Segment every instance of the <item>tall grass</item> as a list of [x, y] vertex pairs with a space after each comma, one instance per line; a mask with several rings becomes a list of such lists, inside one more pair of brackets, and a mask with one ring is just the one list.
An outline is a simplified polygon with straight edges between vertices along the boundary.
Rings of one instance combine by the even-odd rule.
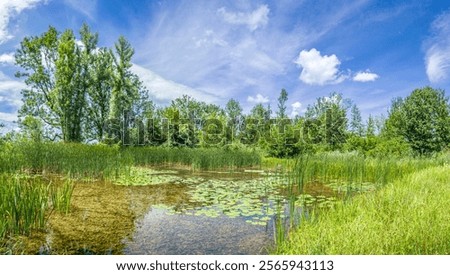
[[[287, 235], [302, 223], [309, 223], [308, 219], [316, 220], [316, 216], [327, 210], [322, 209], [325, 204], [318, 204], [319, 209], [309, 206], [304, 199], [301, 199], [304, 186], [311, 183], [319, 183], [327, 185], [340, 194], [345, 196], [341, 199], [351, 201], [356, 193], [362, 193], [369, 190], [377, 190], [411, 173], [432, 167], [447, 165], [450, 161], [450, 154], [442, 154], [438, 156], [423, 158], [394, 158], [389, 156], [374, 158], [368, 158], [356, 153], [344, 153], [334, 152], [330, 153], [322, 153], [314, 155], [302, 155], [293, 162], [283, 164], [289, 167], [288, 172], [285, 176], [285, 180], [287, 184], [289, 210], [287, 214], [290, 221], [297, 221], [293, 223], [280, 222], [275, 228], [275, 237], [280, 234]], [[277, 244], [283, 245], [284, 240], [277, 240]], [[327, 206], [331, 206], [335, 203], [329, 202]], [[278, 214], [276, 219], [282, 219]]]
[[339, 182], [347, 184], [360, 183], [372, 183], [380, 185], [384, 185], [407, 174], [427, 168], [444, 164], [450, 162], [450, 154], [444, 154], [435, 157], [421, 158], [398, 158], [390, 156], [379, 158], [363, 157], [365, 156], [355, 153], [347, 153], [332, 152], [299, 157], [296, 161], [290, 175], [290, 178], [302, 185], [308, 182], [316, 181], [327, 184]]
[[259, 154], [251, 151], [237, 150], [230, 150], [214, 148], [205, 149], [203, 148], [176, 148], [154, 147], [136, 147], [123, 150], [132, 156], [135, 165], [175, 164], [188, 165], [192, 166], [192, 168], [202, 170], [209, 170], [223, 168], [230, 168], [230, 169], [260, 165], [261, 159]]
[[45, 143], [23, 142], [3, 144], [0, 153], [0, 172], [13, 173], [26, 171], [33, 173], [57, 173], [69, 175], [76, 177], [82, 177], [103, 178], [112, 177], [119, 173], [122, 168], [132, 163], [128, 156], [123, 156], [119, 148], [97, 145], [70, 144], [64, 143]]
[[51, 206], [49, 198], [50, 190], [48, 185], [44, 184], [39, 179], [27, 179], [16, 176], [14, 177], [4, 175], [0, 175], [0, 215], [1, 219], [0, 230], [0, 239], [4, 238], [9, 234], [28, 234], [35, 229], [42, 229], [45, 227], [46, 219], [49, 213], [47, 212]]
[[236, 168], [260, 165], [260, 155], [256, 152], [240, 150], [175, 148], [149, 147], [122, 148], [114, 146], [57, 143], [16, 142], [0, 145], [0, 173], [14, 173], [24, 171], [34, 173], [55, 173], [67, 175], [76, 178], [102, 178], [107, 179], [116, 178], [122, 173], [128, 171], [130, 166], [138, 165], [173, 164], [190, 165], [195, 169], [207, 170], [221, 168]]
[[73, 184], [68, 180], [61, 185], [57, 185], [44, 180], [39, 177], [31, 177], [20, 175], [16, 175], [0, 174], [0, 249], [6, 239], [12, 236], [21, 235], [28, 235], [37, 230], [44, 230], [46, 226], [47, 221], [53, 210], [66, 213], [70, 210], [71, 199], [73, 188]]
[[70, 208], [72, 199], [72, 196], [74, 188], [74, 184], [70, 180], [66, 180], [62, 185], [63, 186], [53, 186], [51, 191], [52, 198], [51, 198], [54, 209], [62, 213], [66, 214], [70, 212]]
[[441, 254], [448, 255], [450, 251], [450, 212], [450, 179], [449, 166], [444, 166], [428, 168], [424, 170], [407, 175], [403, 178], [390, 183], [376, 192], [355, 197], [350, 201], [337, 203], [334, 208], [302, 221], [300, 227], [291, 233], [288, 240], [278, 245], [276, 254]]

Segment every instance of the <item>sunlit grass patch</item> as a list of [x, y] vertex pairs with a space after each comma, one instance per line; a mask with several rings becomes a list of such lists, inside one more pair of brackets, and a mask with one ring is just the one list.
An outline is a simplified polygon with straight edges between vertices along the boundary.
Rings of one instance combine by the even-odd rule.
[[427, 169], [407, 176], [388, 185], [374, 193], [358, 196], [347, 202], [338, 202], [334, 208], [302, 222], [298, 230], [291, 233], [289, 239], [278, 246], [276, 253], [281, 254], [441, 254], [448, 255], [450, 251], [450, 211], [450, 174], [446, 166]]

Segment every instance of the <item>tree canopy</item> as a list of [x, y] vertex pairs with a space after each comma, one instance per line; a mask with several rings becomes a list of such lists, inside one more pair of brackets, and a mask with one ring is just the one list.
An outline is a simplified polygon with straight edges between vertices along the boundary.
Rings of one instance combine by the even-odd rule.
[[304, 152], [323, 150], [356, 150], [365, 154], [406, 153], [412, 149], [416, 154], [428, 154], [449, 148], [450, 139], [450, 107], [444, 91], [427, 87], [415, 90], [406, 98], [393, 98], [387, 119], [369, 115], [364, 124], [360, 109], [348, 99], [336, 92], [318, 98], [314, 103], [309, 105], [303, 116], [288, 117], [289, 96], [285, 89], [281, 89], [274, 113], [270, 104], [255, 104], [248, 113], [244, 113], [241, 105], [236, 99], [229, 99], [225, 106], [202, 102], [187, 95], [174, 99], [166, 106], [158, 106], [152, 102], [149, 92], [137, 75], [131, 72], [134, 49], [124, 36], [120, 36], [112, 48], [98, 46], [99, 36], [84, 23], [77, 36], [72, 30], [59, 31], [50, 26], [47, 31], [38, 36], [25, 37], [15, 55], [16, 64], [22, 69], [15, 75], [23, 79], [27, 86], [22, 92], [23, 104], [19, 112], [19, 125], [24, 137], [39, 142], [43, 140], [61, 140], [65, 142], [89, 142], [120, 143], [125, 145], [174, 146], [181, 147], [244, 146], [261, 149], [271, 156], [280, 157], [291, 157]]

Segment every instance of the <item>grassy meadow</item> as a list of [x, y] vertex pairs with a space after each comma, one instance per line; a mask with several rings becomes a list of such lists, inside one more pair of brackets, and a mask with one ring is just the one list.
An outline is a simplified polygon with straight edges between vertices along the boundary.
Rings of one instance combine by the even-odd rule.
[[278, 254], [317, 254], [384, 255], [401, 254], [422, 255], [435, 254], [448, 255], [450, 251], [450, 211], [450, 168], [448, 164], [442, 166], [426, 168], [390, 182], [375, 192], [354, 197], [350, 200], [337, 202], [333, 208], [301, 221], [300, 227], [290, 232], [288, 240], [279, 245], [274, 252]]

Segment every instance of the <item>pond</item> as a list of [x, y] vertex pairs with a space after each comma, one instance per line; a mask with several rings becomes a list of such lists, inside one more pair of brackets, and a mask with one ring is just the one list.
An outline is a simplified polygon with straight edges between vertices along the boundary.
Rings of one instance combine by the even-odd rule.
[[[52, 213], [49, 220], [48, 232], [35, 235], [22, 243], [23, 252], [29, 254], [138, 254], [142, 255], [221, 254], [268, 254], [274, 245], [275, 217], [282, 217], [286, 215], [288, 193], [285, 178], [281, 174], [277, 174], [254, 170], [234, 172], [196, 172], [184, 169], [173, 169], [134, 167], [128, 175], [117, 180], [116, 184], [105, 182], [88, 182], [80, 181], [75, 183], [71, 212], [67, 215]], [[316, 183], [305, 186], [305, 193], [295, 199], [304, 206], [319, 202], [325, 205], [333, 201], [336, 192], [327, 185]]]

